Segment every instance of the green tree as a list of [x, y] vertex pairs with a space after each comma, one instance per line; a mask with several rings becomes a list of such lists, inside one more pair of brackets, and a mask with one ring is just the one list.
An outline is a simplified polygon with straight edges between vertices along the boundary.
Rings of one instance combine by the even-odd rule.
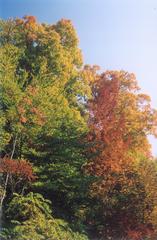
[[77, 232], [76, 233], [71, 230], [67, 223], [62, 220], [56, 219], [53, 218], [50, 206], [51, 202], [48, 200], [43, 198], [43, 196], [39, 194], [31, 192], [25, 196], [20, 195], [16, 194], [11, 201], [7, 210], [7, 213], [11, 219], [11, 224], [10, 229], [5, 229], [2, 233], [3, 238], [8, 240], [10, 239], [15, 240], [13, 239], [20, 240], [29, 239], [38, 240], [42, 239], [59, 240], [63, 239], [72, 240], [74, 239], [79, 240], [87, 240], [88, 238], [84, 235], [82, 235]]
[[[82, 56], [81, 52], [78, 46], [78, 38], [71, 22], [63, 19], [55, 24], [41, 24], [36, 21], [35, 17], [31, 16], [26, 16], [22, 19], [11, 19], [6, 21], [0, 20], [0, 79], [1, 115], [0, 127], [3, 131], [4, 141], [1, 152], [2, 158], [7, 154], [14, 160], [26, 159], [32, 163], [38, 179], [34, 185], [33, 188], [47, 196], [49, 199], [56, 200], [55, 209], [57, 214], [66, 217], [72, 221], [78, 213], [80, 208], [83, 208], [88, 192], [89, 177], [85, 177], [82, 170], [82, 165], [86, 163], [86, 158], [84, 154], [84, 147], [81, 140], [88, 131], [87, 123], [88, 113], [86, 106], [87, 99], [91, 97], [91, 84], [95, 78], [95, 70], [91, 71], [89, 66], [83, 67]], [[65, 212], [59, 209], [63, 200], [59, 203], [59, 199], [65, 197], [64, 208]], [[7, 186], [6, 191], [9, 201], [10, 192]]]

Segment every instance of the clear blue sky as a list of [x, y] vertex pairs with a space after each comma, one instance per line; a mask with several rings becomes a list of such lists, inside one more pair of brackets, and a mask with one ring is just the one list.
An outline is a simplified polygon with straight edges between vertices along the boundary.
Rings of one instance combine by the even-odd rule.
[[[35, 15], [39, 21], [44, 22], [53, 23], [62, 18], [67, 18], [72, 20], [78, 34], [80, 41], [80, 46], [83, 52], [84, 60], [85, 63], [100, 65], [104, 70], [110, 69], [114, 69], [118, 70], [123, 69], [136, 74], [138, 82], [143, 91], [151, 96], [152, 100], [152, 105], [157, 108], [157, 90], [155, 86], [157, 81], [157, 0], [0, 0], [0, 17], [5, 19], [9, 17], [21, 17], [25, 15]], [[153, 146], [153, 152], [157, 157], [157, 141], [151, 137], [150, 140]]]

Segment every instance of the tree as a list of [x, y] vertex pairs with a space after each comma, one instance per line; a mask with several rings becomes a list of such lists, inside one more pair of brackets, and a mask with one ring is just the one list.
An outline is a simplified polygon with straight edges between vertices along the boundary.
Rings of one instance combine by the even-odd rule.
[[[156, 163], [151, 156], [150, 145], [147, 138], [148, 133], [157, 136], [157, 111], [152, 108], [149, 96], [141, 93], [134, 74], [123, 71], [107, 71], [101, 74], [98, 73], [98, 66], [83, 65], [82, 54], [78, 46], [78, 37], [70, 20], [62, 19], [55, 24], [38, 23], [34, 16], [26, 16], [21, 19], [0, 20], [0, 167], [1, 187], [0, 185], [1, 204], [7, 217], [6, 228], [3, 232], [3, 239], [56, 239], [82, 240], [87, 239], [85, 232], [88, 232], [91, 238], [112, 239], [122, 238], [137, 240], [144, 238], [156, 239], [156, 219], [157, 213], [156, 209], [157, 203]], [[53, 214], [51, 210], [51, 200], [53, 204]]]
[[16, 194], [14, 196], [8, 207], [7, 212], [12, 223], [11, 227], [9, 231], [5, 230], [1, 233], [4, 239], [17, 239], [21, 240], [28, 239], [32, 239], [36, 240], [43, 239], [48, 240], [46, 239], [57, 240], [65, 239], [74, 240], [72, 239], [81, 240], [87, 240], [88, 238], [84, 235], [82, 235], [77, 232], [76, 233], [71, 230], [67, 223], [63, 221], [58, 219], [53, 219], [51, 209], [50, 207], [51, 203], [48, 199], [44, 199], [42, 195], [36, 193], [32, 194], [31, 192], [25, 196]]
[[[15, 168], [20, 164], [21, 166], [26, 164], [23, 159], [27, 159], [27, 164], [31, 163], [34, 171], [37, 176], [33, 188], [46, 195], [51, 199], [57, 200], [62, 196], [66, 196], [67, 204], [74, 217], [78, 211], [78, 207], [84, 203], [83, 196], [87, 195], [86, 191], [90, 177], [86, 178], [82, 172], [81, 165], [85, 163], [86, 159], [83, 154], [84, 149], [81, 145], [80, 140], [88, 130], [86, 121], [88, 116], [88, 113], [85, 107], [85, 103], [91, 96], [91, 83], [94, 79], [94, 74], [87, 65], [84, 69], [82, 62], [82, 55], [78, 45], [78, 38], [71, 22], [63, 19], [55, 24], [41, 24], [32, 16], [26, 16], [22, 19], [12, 19], [5, 21], [1, 20], [0, 41], [0, 87], [1, 109], [2, 113], [0, 122], [5, 138], [2, 145], [1, 154], [2, 159], [6, 154], [10, 157], [9, 167], [13, 165]], [[24, 172], [14, 174], [14, 178], [18, 182], [21, 178], [21, 185], [26, 181], [21, 177]], [[5, 189], [7, 194], [6, 202], [11, 200], [9, 199], [10, 192], [9, 187]], [[6, 174], [3, 170], [3, 182], [12, 183], [6, 180]], [[84, 189], [82, 196], [77, 193], [81, 190], [81, 185]], [[63, 214], [65, 219], [68, 216], [67, 211]], [[21, 193], [21, 189], [16, 188], [17, 193]], [[71, 204], [74, 200], [73, 206], [71, 211]], [[44, 189], [48, 190], [48, 195]], [[56, 204], [56, 212], [59, 212], [57, 208]]]
[[[1, 185], [4, 186], [4, 191], [8, 190], [7, 188], [11, 189], [10, 190], [10, 193], [11, 195], [16, 192], [23, 192], [25, 188], [27, 188], [30, 184], [32, 182], [36, 179], [35, 174], [34, 176], [32, 165], [27, 161], [22, 159], [18, 160], [8, 158], [5, 156], [4, 158], [0, 159], [0, 173], [3, 174], [4, 183], [1, 182]], [[1, 197], [1, 203], [2, 205], [5, 196], [5, 192], [4, 192]]]
[[101, 75], [98, 81], [94, 84], [93, 91], [93, 100], [89, 101], [89, 107], [90, 115], [89, 122], [90, 132], [88, 136], [88, 141], [95, 142], [95, 145], [89, 149], [90, 158], [89, 163], [84, 167], [87, 173], [98, 177], [97, 181], [91, 185], [91, 195], [95, 198], [99, 200], [99, 205], [95, 206], [96, 215], [101, 216], [93, 222], [91, 219], [92, 226], [97, 225], [97, 230], [100, 234], [115, 238], [119, 237], [121, 233], [125, 235], [129, 229], [135, 230], [135, 226], [143, 225], [145, 221], [143, 214], [150, 214], [145, 204], [148, 193], [145, 188], [145, 184], [135, 166], [138, 161], [134, 154], [140, 153], [144, 156], [150, 156], [149, 143], [148, 145], [147, 134], [155, 133], [156, 129], [156, 111], [150, 107], [149, 98], [145, 95], [136, 93], [138, 89], [134, 75], [126, 72], [108, 71]]

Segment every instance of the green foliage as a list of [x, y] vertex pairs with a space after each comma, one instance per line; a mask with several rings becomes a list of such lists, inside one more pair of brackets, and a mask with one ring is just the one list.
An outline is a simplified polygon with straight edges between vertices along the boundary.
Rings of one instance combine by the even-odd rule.
[[[75, 220], [75, 228], [82, 228], [79, 223], [82, 217], [77, 213], [83, 209], [84, 209], [84, 213], [88, 203], [89, 193], [89, 184], [93, 181], [93, 177], [84, 175], [83, 166], [86, 162], [86, 159], [84, 153], [86, 146], [79, 141], [79, 137], [74, 136], [72, 134], [68, 137], [56, 138], [51, 137], [38, 139], [38, 144], [37, 142], [34, 148], [37, 151], [30, 151], [28, 157], [34, 162], [35, 166], [35, 171], [38, 178], [34, 183], [33, 186], [35, 190], [41, 192], [45, 195], [50, 199], [55, 202], [54, 210], [57, 215], [74, 223]], [[86, 215], [84, 214], [84, 220]], [[73, 134], [75, 134], [74, 130]], [[66, 134], [64, 131], [64, 135]]]
[[40, 195], [31, 192], [25, 196], [20, 195], [16, 194], [13, 198], [9, 205], [7, 212], [9, 215], [13, 217], [12, 221], [12, 225], [9, 229], [5, 229], [2, 233], [3, 239], [21, 240], [28, 239], [38, 240], [42, 239], [59, 240], [65, 239], [70, 240], [87, 240], [88, 238], [84, 235], [82, 235], [77, 232], [76, 233], [71, 230], [67, 223], [62, 220], [57, 219], [53, 219], [50, 207], [51, 202], [49, 200], [45, 199]]
[[39, 215], [43, 214], [44, 216], [49, 218], [51, 215], [50, 204], [52, 203], [48, 200], [43, 198], [43, 196], [37, 193], [34, 193], [30, 192], [25, 196], [17, 194], [14, 194], [14, 196], [8, 207], [7, 212], [10, 216], [14, 216], [14, 220], [17, 221], [22, 222], [28, 220], [32, 218], [38, 218], [38, 213]]
[[[19, 160], [23, 158], [33, 163], [35, 173], [37, 174], [37, 180], [33, 185], [33, 190], [41, 192], [50, 199], [55, 202], [55, 211], [58, 215], [71, 220], [77, 217], [80, 208], [84, 203], [87, 195], [90, 178], [85, 176], [82, 170], [82, 166], [86, 161], [84, 154], [84, 149], [79, 142], [82, 137], [88, 130], [86, 121], [88, 114], [86, 109], [84, 99], [91, 98], [91, 88], [90, 84], [93, 79], [89, 68], [84, 69], [82, 66], [82, 55], [78, 45], [78, 39], [75, 30], [70, 21], [66, 20], [62, 20], [54, 25], [43, 24], [39, 24], [33, 16], [26, 16], [22, 19], [13, 19], [6, 21], [0, 20], [0, 84], [1, 114], [0, 125], [3, 141], [1, 142], [2, 156], [7, 153], [10, 157], [15, 146], [13, 157]], [[42, 202], [41, 196], [29, 194], [25, 197], [15, 196], [11, 202], [7, 212], [10, 218], [19, 222], [15, 228], [15, 232], [26, 231], [28, 225], [35, 239], [40, 237], [35, 237], [37, 220], [37, 218], [41, 219], [41, 228], [47, 228], [47, 230], [41, 230], [43, 236], [50, 231], [51, 226], [49, 216], [38, 210], [43, 206], [46, 212], [46, 208]], [[7, 195], [6, 202], [10, 202], [11, 194], [10, 189], [7, 184]], [[70, 239], [71, 230], [67, 230], [67, 239]], [[29, 223], [31, 217], [31, 221], [35, 217], [34, 224]], [[5, 182], [5, 176], [3, 173], [3, 182]], [[29, 189], [26, 184], [23, 189]], [[76, 238], [79, 239], [79, 235], [75, 234]], [[17, 187], [16, 192], [21, 192]], [[15, 214], [15, 208], [19, 210]], [[64, 201], [63, 208], [60, 207]], [[74, 239], [74, 232], [71, 238]], [[56, 139], [60, 143], [55, 143]], [[12, 179], [11, 175], [8, 179]]]
[[[0, 145], [1, 157], [0, 161], [1, 187], [0, 199], [3, 204], [5, 215], [5, 228], [2, 232], [3, 239], [20, 240], [43, 240], [87, 240], [86, 231], [92, 238], [111, 239], [120, 238], [129, 240], [150, 239], [156, 239], [157, 229], [157, 163], [151, 157], [147, 134], [156, 134], [157, 124], [157, 111], [151, 108], [149, 96], [139, 93], [137, 83], [134, 75], [124, 71], [108, 71], [100, 75], [96, 72], [100, 69], [96, 66], [83, 65], [82, 55], [78, 45], [78, 38], [71, 21], [63, 19], [54, 24], [39, 24], [34, 16], [26, 16], [21, 19], [0, 20]], [[50, 207], [53, 202], [53, 213]], [[33, 175], [32, 166], [36, 176]]]
[[1, 235], [3, 236], [3, 239], [7, 240], [11, 239], [12, 240], [32, 240], [30, 239], [37, 240], [63, 240], [61, 239], [68, 240], [88, 240], [87, 236], [77, 233], [79, 232], [74, 232], [69, 228], [67, 223], [66, 223], [62, 220], [47, 220], [41, 216], [39, 217], [41, 218], [30, 221], [25, 222], [23, 225], [18, 225], [9, 231], [5, 230]]
[[[64, 122], [65, 128], [69, 129], [74, 127], [78, 132], [87, 130], [85, 120], [80, 111], [82, 103], [77, 98], [90, 96], [89, 80], [87, 82], [87, 76], [80, 71], [81, 62], [81, 54], [78, 48], [78, 42], [76, 33], [71, 23], [66, 20], [61, 20], [55, 25], [42, 25], [36, 22], [35, 17], [26, 17], [23, 19], [16, 19], [5, 21], [1, 20], [0, 24], [1, 28], [0, 35], [0, 41], [1, 45], [0, 50], [0, 79], [1, 89], [0, 96], [2, 109], [3, 123], [2, 127], [10, 137], [10, 142], [18, 132], [18, 140], [17, 148], [20, 148], [18, 154], [23, 156], [23, 152], [28, 145], [28, 139], [36, 139], [41, 132], [45, 134], [60, 134], [60, 129]], [[87, 91], [84, 85], [88, 87], [88, 93]], [[82, 81], [83, 83], [78, 86]]]

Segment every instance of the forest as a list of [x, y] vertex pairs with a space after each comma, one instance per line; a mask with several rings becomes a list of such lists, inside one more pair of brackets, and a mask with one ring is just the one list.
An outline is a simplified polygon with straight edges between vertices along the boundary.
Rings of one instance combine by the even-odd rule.
[[142, 92], [139, 87], [134, 73], [130, 73], [124, 70], [108, 70], [104, 72], [96, 65], [89, 65], [84, 63], [82, 53], [79, 47], [79, 39], [71, 21], [63, 18], [55, 24], [39, 23], [33, 15], [5, 20], [0, 19], [0, 235], [2, 240], [157, 240], [157, 161], [151, 152], [151, 146], [148, 140], [149, 135], [157, 136], [157, 110], [152, 107], [150, 97]]

